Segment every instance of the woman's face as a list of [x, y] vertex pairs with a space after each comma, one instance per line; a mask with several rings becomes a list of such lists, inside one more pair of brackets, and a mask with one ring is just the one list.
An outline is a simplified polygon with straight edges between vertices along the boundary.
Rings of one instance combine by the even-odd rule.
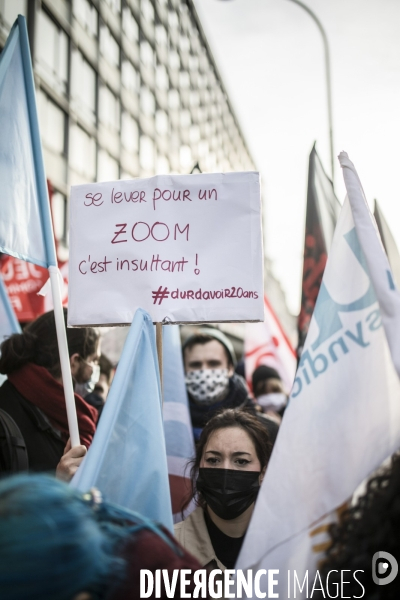
[[251, 438], [245, 430], [239, 427], [229, 427], [216, 430], [210, 436], [204, 448], [203, 454], [200, 464], [200, 468], [219, 468], [254, 471], [261, 471], [261, 465], [256, 453], [255, 447]]

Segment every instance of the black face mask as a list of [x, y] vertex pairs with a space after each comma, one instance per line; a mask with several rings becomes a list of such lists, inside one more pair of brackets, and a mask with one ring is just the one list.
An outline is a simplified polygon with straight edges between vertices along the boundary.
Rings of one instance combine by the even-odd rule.
[[259, 478], [261, 473], [258, 471], [243, 471], [231, 469], [215, 468], [200, 468], [196, 485], [197, 489], [202, 495], [207, 504], [213, 511], [219, 517], [226, 520], [231, 520], [242, 514], [256, 499], [260, 487]]

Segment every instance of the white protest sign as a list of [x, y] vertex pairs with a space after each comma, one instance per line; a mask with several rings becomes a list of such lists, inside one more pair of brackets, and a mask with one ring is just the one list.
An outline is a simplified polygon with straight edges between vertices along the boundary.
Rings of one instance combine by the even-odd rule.
[[69, 325], [93, 325], [130, 324], [137, 308], [141, 307], [150, 313], [154, 322], [179, 322], [262, 321], [264, 317], [263, 294], [263, 260], [259, 174], [254, 172], [220, 174], [166, 175], [143, 179], [88, 184], [72, 187], [70, 203], [70, 242]]

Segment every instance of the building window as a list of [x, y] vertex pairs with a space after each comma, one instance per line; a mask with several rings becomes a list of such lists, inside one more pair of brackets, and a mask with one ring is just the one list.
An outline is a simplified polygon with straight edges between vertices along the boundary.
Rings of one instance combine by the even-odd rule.
[[189, 137], [191, 143], [197, 143], [200, 139], [200, 131], [198, 126], [196, 125], [195, 125], [190, 128]]
[[100, 29], [100, 52], [111, 66], [119, 67], [120, 59], [120, 47], [115, 39], [112, 35], [109, 28], [103, 24]]
[[183, 145], [180, 149], [179, 156], [180, 160], [180, 164], [183, 170], [187, 171], [192, 165], [192, 155], [191, 150], [189, 146]]
[[169, 11], [168, 16], [168, 24], [171, 29], [177, 29], [179, 25], [179, 21], [177, 13], [174, 11]]
[[51, 85], [56, 91], [64, 95], [67, 93], [68, 71], [68, 37], [50, 18], [45, 12], [39, 11], [37, 15], [38, 21], [38, 31], [36, 37], [36, 58], [38, 71]]
[[182, 54], [188, 54], [190, 51], [190, 43], [189, 39], [185, 36], [181, 35], [179, 40], [179, 44], [180, 50]]
[[17, 18], [18, 14], [26, 15], [27, 13], [26, 0], [0, 0], [0, 14], [5, 23], [11, 28], [14, 22]]
[[154, 64], [154, 53], [151, 46], [150, 45], [147, 41], [142, 41], [140, 45], [140, 56], [142, 63], [146, 66], [153, 66]]
[[87, 0], [73, 0], [73, 13], [81, 25], [91, 37], [97, 37], [98, 33], [98, 13], [94, 6]]
[[159, 135], [164, 136], [168, 134], [168, 118], [167, 114], [163, 111], [159, 109], [156, 113], [155, 120], [155, 125], [156, 131]]
[[168, 159], [164, 156], [160, 155], [158, 157], [157, 155], [156, 168], [156, 174], [168, 174], [170, 171], [170, 167]]
[[138, 25], [131, 11], [128, 7], [123, 8], [122, 25], [122, 29], [125, 34], [129, 40], [138, 42], [139, 38], [139, 30]]
[[148, 172], [152, 172], [154, 168], [154, 142], [150, 137], [142, 135], [140, 139], [140, 154], [139, 158], [142, 169]]
[[155, 109], [155, 99], [153, 94], [147, 87], [142, 87], [140, 97], [140, 105], [142, 112], [146, 115], [154, 115]]
[[154, 9], [150, 1], [148, 0], [141, 0], [141, 12], [145, 21], [151, 24], [154, 20]]
[[65, 140], [66, 114], [40, 90], [37, 93], [38, 116], [39, 115], [41, 137], [45, 146], [49, 149], [59, 154], [65, 154]]
[[169, 55], [169, 65], [171, 69], [175, 70], [179, 70], [180, 68], [180, 61], [178, 53], [174, 50], [170, 50]]
[[82, 128], [75, 124], [71, 126], [70, 133], [70, 146], [69, 148], [70, 164], [75, 171], [91, 181], [95, 180], [96, 172], [96, 144], [94, 138], [90, 137]]
[[77, 111], [85, 117], [90, 120], [91, 123], [95, 123], [96, 107], [96, 74], [94, 70], [79, 51], [74, 49], [72, 56], [72, 98], [77, 104]]
[[119, 179], [119, 166], [117, 161], [109, 155], [107, 151], [100, 149], [98, 155], [98, 170], [97, 181], [113, 181]]
[[197, 56], [191, 55], [189, 57], [189, 68], [190, 72], [197, 71], [199, 68], [199, 60]]
[[207, 87], [207, 80], [205, 75], [199, 73], [197, 77], [197, 85], [199, 89], [202, 89]]
[[191, 107], [195, 107], [199, 106], [200, 102], [199, 93], [195, 91], [191, 91], [190, 94], [190, 99], [189, 99]]
[[140, 80], [139, 75], [134, 67], [127, 59], [122, 62], [121, 77], [122, 84], [128, 91], [139, 91], [140, 85]]
[[123, 111], [122, 115], [121, 130], [121, 141], [122, 145], [129, 153], [133, 154], [138, 152], [138, 126], [136, 122], [129, 113]]
[[182, 110], [180, 113], [180, 123], [181, 127], [185, 129], [190, 127], [191, 123], [191, 119], [190, 112], [187, 110]]
[[204, 157], [206, 156], [209, 150], [209, 145], [207, 141], [203, 140], [199, 142], [198, 148], [198, 152], [199, 156]]
[[169, 88], [169, 81], [167, 72], [166, 68], [162, 65], [158, 65], [156, 68], [156, 78], [155, 76], [156, 84], [157, 89], [166, 90]]
[[121, 11], [121, 0], [105, 0], [105, 2], [110, 8], [114, 13], [120, 13]]
[[173, 89], [169, 91], [168, 96], [168, 104], [170, 109], [178, 109], [180, 105], [180, 100], [179, 91]]
[[179, 84], [180, 88], [185, 89], [189, 88], [190, 86], [190, 78], [189, 73], [185, 71], [181, 71], [179, 74]]
[[54, 231], [55, 237], [57, 241], [67, 247], [68, 229], [67, 206], [67, 201], [65, 196], [59, 192], [54, 191], [52, 195], [51, 202], [51, 210], [53, 219]]
[[120, 131], [120, 105], [119, 101], [107, 86], [101, 85], [99, 91], [99, 118], [102, 124], [115, 131]]
[[166, 46], [168, 41], [167, 33], [165, 28], [162, 24], [157, 24], [155, 30], [155, 35], [156, 43], [160, 45], [161, 46]]

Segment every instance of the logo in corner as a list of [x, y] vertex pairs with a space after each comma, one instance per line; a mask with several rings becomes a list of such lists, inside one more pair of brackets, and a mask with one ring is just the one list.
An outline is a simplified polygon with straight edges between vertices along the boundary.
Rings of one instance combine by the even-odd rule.
[[398, 573], [398, 562], [392, 554], [384, 551], [378, 551], [373, 555], [372, 562], [372, 577], [375, 584], [382, 586], [391, 583], [396, 577]]

